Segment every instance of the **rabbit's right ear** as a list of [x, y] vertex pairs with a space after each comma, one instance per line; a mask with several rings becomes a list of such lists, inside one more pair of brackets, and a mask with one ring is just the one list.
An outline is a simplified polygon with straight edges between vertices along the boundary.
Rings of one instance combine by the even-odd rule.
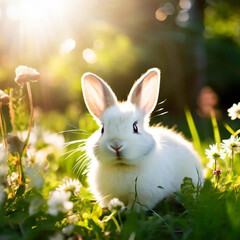
[[133, 86], [130, 92], [128, 97], [128, 101], [135, 105], [147, 115], [151, 113], [154, 109], [157, 103], [159, 93], [160, 81], [160, 70], [156, 68], [152, 68], [147, 71]]
[[82, 88], [84, 99], [85, 102], [88, 109], [91, 114], [99, 119], [101, 118], [101, 116], [106, 109], [111, 106], [117, 104], [117, 99], [115, 95], [111, 89], [102, 79], [95, 75], [91, 73], [85, 73], [82, 77]]

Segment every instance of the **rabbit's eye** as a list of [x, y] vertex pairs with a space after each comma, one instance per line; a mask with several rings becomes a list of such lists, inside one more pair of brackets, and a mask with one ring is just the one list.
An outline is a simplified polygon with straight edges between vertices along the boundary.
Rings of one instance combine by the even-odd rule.
[[104, 132], [104, 127], [102, 127], [101, 132], [102, 136]]
[[134, 133], [138, 133], [138, 131], [137, 122], [134, 122], [133, 125], [133, 129]]

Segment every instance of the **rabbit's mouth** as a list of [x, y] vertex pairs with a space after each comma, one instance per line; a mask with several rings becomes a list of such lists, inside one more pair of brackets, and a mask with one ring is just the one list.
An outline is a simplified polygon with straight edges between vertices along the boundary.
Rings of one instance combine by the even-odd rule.
[[115, 166], [120, 167], [129, 167], [131, 165], [123, 162], [117, 162], [119, 163], [115, 164]]
[[116, 158], [114, 164], [115, 166], [120, 167], [125, 167], [134, 166], [129, 162], [130, 161], [125, 158], [120, 156]]

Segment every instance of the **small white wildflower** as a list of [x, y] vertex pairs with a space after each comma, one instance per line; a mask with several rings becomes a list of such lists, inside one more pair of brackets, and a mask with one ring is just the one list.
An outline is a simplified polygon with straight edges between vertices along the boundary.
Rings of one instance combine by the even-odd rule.
[[23, 160], [25, 160], [25, 165], [28, 167], [35, 167], [35, 166], [41, 171], [46, 171], [49, 169], [48, 156], [52, 153], [52, 149], [48, 147], [43, 149], [37, 150], [33, 147], [29, 147], [29, 148], [27, 151], [27, 157]]
[[16, 78], [15, 76], [15, 82], [19, 85], [24, 85], [24, 83], [29, 82], [35, 82], [39, 80], [40, 78], [40, 73], [35, 70], [35, 69], [25, 66], [21, 66], [23, 65], [19, 66], [15, 69]]
[[62, 229], [62, 233], [66, 234], [64, 235], [69, 235], [73, 233], [74, 227], [74, 225], [73, 224], [69, 224], [69, 225], [65, 227]]
[[0, 186], [0, 206], [2, 204], [5, 197], [4, 187], [1, 185]]
[[57, 186], [59, 187], [55, 190], [62, 191], [68, 192], [66, 191], [73, 192], [75, 194], [79, 194], [80, 190], [80, 189], [82, 186], [82, 185], [79, 180], [75, 179], [74, 180], [70, 179], [69, 180], [65, 179], [63, 181], [64, 184]]
[[53, 134], [47, 131], [45, 131], [44, 133], [43, 131], [42, 137], [43, 141], [48, 144], [53, 146], [59, 149], [62, 149], [64, 145], [65, 141], [64, 137], [62, 136], [64, 135], [58, 134]]
[[230, 120], [240, 119], [240, 102], [237, 104], [233, 104], [233, 106], [227, 110], [228, 112], [228, 116], [232, 119]]
[[227, 155], [230, 156], [233, 154], [231, 153], [236, 153], [240, 152], [240, 139], [236, 136], [235, 138], [233, 135], [229, 138], [231, 139], [224, 140], [222, 141], [223, 143], [221, 144], [222, 148], [226, 151]]
[[59, 213], [57, 212], [67, 212], [72, 209], [73, 205], [74, 204], [70, 201], [68, 201], [71, 195], [71, 193], [70, 192], [60, 191], [54, 191], [50, 193], [50, 198], [47, 203], [49, 208], [48, 211], [48, 213], [54, 216], [55, 216]]
[[118, 198], [115, 198], [111, 199], [108, 205], [109, 210], [112, 211], [123, 211], [125, 208], [123, 201], [122, 203]]
[[50, 152], [49, 153], [48, 149], [41, 149], [35, 152], [35, 162], [38, 167], [42, 170], [48, 170], [49, 166], [48, 161], [48, 159], [47, 159]]
[[[37, 127], [33, 127], [33, 130], [32, 128], [29, 140], [29, 145], [32, 146], [36, 145], [38, 140], [38, 136]], [[28, 133], [28, 131], [26, 130], [24, 131], [19, 131], [18, 130], [17, 135], [23, 143], [27, 137]]]
[[226, 155], [224, 151], [223, 150], [223, 149], [218, 148], [218, 145], [216, 144], [214, 145], [209, 145], [210, 149], [206, 149], [205, 152], [207, 156], [207, 158], [213, 161], [220, 159], [224, 159]]
[[8, 175], [7, 180], [8, 180], [8, 184], [11, 186], [18, 186], [19, 184], [19, 174], [15, 172], [11, 172], [13, 173], [10, 175]]

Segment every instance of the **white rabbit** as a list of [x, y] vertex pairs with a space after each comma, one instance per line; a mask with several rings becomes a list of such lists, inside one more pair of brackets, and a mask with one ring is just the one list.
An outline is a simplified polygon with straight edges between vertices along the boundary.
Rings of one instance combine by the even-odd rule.
[[90, 136], [86, 143], [87, 153], [91, 159], [90, 167], [88, 177], [91, 191], [99, 202], [102, 207], [107, 207], [109, 202], [113, 198], [117, 198], [130, 208], [135, 200], [136, 195], [135, 186], [137, 191], [138, 201], [143, 205], [149, 208], [153, 208], [159, 201], [172, 194], [179, 191], [184, 177], [190, 177], [195, 184], [203, 182], [203, 177], [198, 155], [194, 150], [191, 144], [180, 135], [169, 129], [159, 126], [153, 127], [149, 127], [149, 117], [156, 105], [158, 98], [160, 83], [160, 71], [156, 68], [152, 68], [145, 73], [134, 85], [129, 94], [127, 101], [120, 103], [111, 89], [102, 79], [91, 73], [85, 73], [82, 78], [82, 89], [85, 102], [89, 111], [94, 117], [101, 128]]

